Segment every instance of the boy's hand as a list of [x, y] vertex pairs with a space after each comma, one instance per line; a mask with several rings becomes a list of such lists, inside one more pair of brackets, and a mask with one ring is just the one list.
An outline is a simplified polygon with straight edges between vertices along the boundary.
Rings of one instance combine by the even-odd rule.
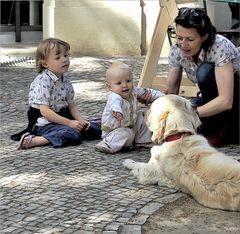
[[90, 126], [90, 123], [88, 121], [84, 120], [79, 120], [81, 121], [75, 120], [70, 120], [69, 123], [69, 127], [76, 129], [80, 130], [79, 131], [83, 130], [87, 130]]
[[124, 118], [123, 117], [122, 113], [114, 111], [112, 113], [113, 117], [117, 119], [119, 121], [120, 121]]
[[149, 90], [147, 91], [142, 95], [138, 97], [138, 101], [143, 104], [148, 104], [153, 102], [152, 95], [151, 96], [151, 91]]
[[90, 122], [86, 120], [81, 121], [80, 120], [80, 124], [82, 122], [83, 128], [80, 130], [88, 130], [90, 127]]

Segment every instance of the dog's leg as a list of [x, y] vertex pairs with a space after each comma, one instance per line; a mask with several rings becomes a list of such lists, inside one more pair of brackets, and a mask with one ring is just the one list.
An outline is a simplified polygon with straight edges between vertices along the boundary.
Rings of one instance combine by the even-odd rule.
[[132, 174], [137, 177], [140, 183], [145, 184], [157, 184], [160, 186], [166, 186], [168, 187], [177, 189], [175, 184], [172, 180], [168, 178], [164, 172], [164, 167], [165, 163], [163, 157], [160, 156], [165, 153], [164, 152], [164, 148], [161, 147], [163, 146], [153, 146], [151, 150], [151, 157], [148, 163], [139, 162], [135, 162], [135, 161], [130, 159], [126, 159], [123, 163], [123, 166], [129, 169], [131, 169]]
[[166, 177], [167, 176], [162, 175], [161, 176], [158, 181], [158, 185], [161, 186], [165, 186], [171, 188], [173, 188], [179, 190], [179, 189], [174, 182]]
[[136, 162], [134, 160], [130, 159], [127, 159], [123, 161], [123, 166], [129, 169], [133, 169], [134, 166]]
[[158, 182], [157, 182], [159, 186], [166, 186], [170, 188], [179, 189], [176, 185], [174, 181], [167, 177], [165, 173], [165, 169], [166, 163], [165, 158], [167, 158], [163, 156], [165, 153], [166, 148], [162, 146], [155, 146], [151, 148], [151, 159], [149, 160], [149, 164], [153, 164], [158, 165], [158, 172], [159, 170], [158, 177]]
[[136, 161], [130, 159], [126, 159], [123, 163], [123, 166], [129, 169], [131, 169], [132, 174], [137, 177], [140, 183], [145, 184], [157, 184], [160, 186], [166, 186], [170, 188], [178, 189], [175, 184], [174, 182], [169, 179], [159, 170], [156, 169], [154, 165], [154, 160], [149, 161], [149, 163], [135, 162]]
[[157, 171], [153, 164], [146, 163], [140, 162], [135, 162], [135, 161], [130, 159], [126, 159], [123, 163], [123, 166], [129, 169], [131, 169], [131, 173], [138, 178], [139, 182], [139, 183], [146, 184], [156, 184], [158, 181]]

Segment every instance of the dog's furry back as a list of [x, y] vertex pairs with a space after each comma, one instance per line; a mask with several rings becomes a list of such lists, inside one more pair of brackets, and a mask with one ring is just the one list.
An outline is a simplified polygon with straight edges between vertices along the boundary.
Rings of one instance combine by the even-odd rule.
[[[229, 210], [236, 210], [240, 211], [240, 163], [228, 156], [227, 156], [208, 145], [206, 139], [201, 136], [195, 135], [193, 136], [186, 137], [177, 143], [169, 145], [173, 149], [170, 151], [177, 152], [178, 150], [178, 154], [172, 155], [168, 155], [167, 158], [172, 161], [174, 170], [172, 172], [172, 177], [176, 186], [182, 191], [192, 195], [199, 203], [212, 208], [217, 208]], [[175, 151], [174, 148], [178, 148]]]

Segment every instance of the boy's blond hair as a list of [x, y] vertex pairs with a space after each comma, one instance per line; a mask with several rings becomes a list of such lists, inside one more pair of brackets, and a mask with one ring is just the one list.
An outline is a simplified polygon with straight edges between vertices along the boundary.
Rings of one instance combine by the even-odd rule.
[[46, 62], [48, 55], [49, 57], [50, 50], [54, 48], [55, 46], [57, 49], [57, 54], [60, 53], [60, 45], [64, 46], [67, 53], [70, 49], [70, 45], [66, 42], [62, 40], [55, 38], [49, 38], [40, 42], [37, 48], [35, 59], [36, 63], [36, 68], [38, 73], [40, 73], [46, 68], [42, 65]]

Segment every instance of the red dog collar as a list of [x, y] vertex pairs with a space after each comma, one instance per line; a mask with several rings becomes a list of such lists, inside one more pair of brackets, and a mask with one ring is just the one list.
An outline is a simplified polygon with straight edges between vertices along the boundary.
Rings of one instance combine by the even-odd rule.
[[182, 133], [178, 133], [171, 135], [167, 136], [164, 140], [164, 142], [168, 142], [177, 140], [181, 138], [182, 137], [192, 135], [191, 133], [187, 132], [180, 132]]

